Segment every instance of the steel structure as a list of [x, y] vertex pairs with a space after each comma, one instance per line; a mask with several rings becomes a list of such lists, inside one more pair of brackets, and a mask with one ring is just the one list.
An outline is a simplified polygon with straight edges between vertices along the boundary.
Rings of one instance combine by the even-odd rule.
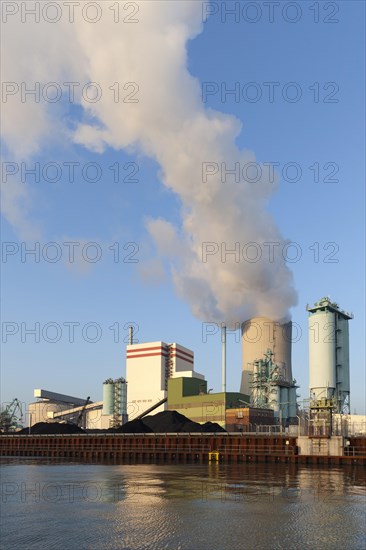
[[296, 395], [296, 381], [292, 379], [291, 384], [287, 379], [286, 373], [283, 366], [278, 364], [273, 361], [273, 353], [271, 349], [267, 349], [263, 359], [258, 359], [253, 362], [253, 370], [252, 381], [250, 382], [251, 392], [251, 405], [256, 408], [272, 409], [280, 423], [288, 423], [295, 420], [297, 412]]
[[114, 380], [111, 378], [107, 379], [103, 384], [103, 415], [109, 415], [112, 417], [110, 423], [111, 427], [116, 427], [126, 422], [127, 420], [127, 383], [125, 379], [121, 377], [121, 378]]
[[[23, 414], [22, 405], [20, 401], [15, 397], [12, 402], [3, 409], [0, 413], [0, 430], [5, 431], [3, 432], [15, 431], [17, 428], [22, 427], [18, 421], [22, 422]], [[19, 411], [20, 416], [16, 416]]]

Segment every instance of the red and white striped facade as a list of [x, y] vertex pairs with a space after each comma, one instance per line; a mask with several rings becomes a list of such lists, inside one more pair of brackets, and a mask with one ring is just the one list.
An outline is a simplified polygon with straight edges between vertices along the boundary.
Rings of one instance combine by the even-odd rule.
[[[126, 351], [126, 377], [128, 384], [128, 412], [130, 420], [167, 396], [167, 377], [192, 377], [204, 380], [204, 376], [194, 372], [194, 352], [176, 343], [169, 344], [159, 341], [140, 344], [128, 345]], [[153, 414], [166, 409], [166, 403], [155, 410]]]

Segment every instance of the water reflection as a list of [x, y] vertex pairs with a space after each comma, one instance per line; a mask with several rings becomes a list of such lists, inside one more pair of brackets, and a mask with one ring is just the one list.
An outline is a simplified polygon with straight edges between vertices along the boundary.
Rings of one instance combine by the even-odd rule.
[[291, 464], [185, 465], [125, 465], [64, 463], [38, 460], [32, 461], [10, 459], [2, 461], [2, 489], [4, 534], [3, 541], [4, 548], [43, 548], [144, 549], [157, 548], [200, 550], [213, 549], [253, 549], [309, 548], [329, 549], [340, 548], [365, 549], [365, 521], [366, 471], [360, 467], [345, 466], [338, 468], [299, 466]]

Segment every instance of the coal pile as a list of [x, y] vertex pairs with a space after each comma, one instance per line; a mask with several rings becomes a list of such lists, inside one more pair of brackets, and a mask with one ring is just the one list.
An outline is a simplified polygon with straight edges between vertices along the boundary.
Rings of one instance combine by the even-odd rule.
[[153, 415], [144, 417], [143, 419], [129, 421], [120, 428], [108, 430], [117, 433], [196, 433], [209, 432], [213, 433], [218, 432], [223, 432], [227, 431], [216, 423], [208, 422], [201, 424], [194, 422], [176, 411], [164, 411]]
[[227, 431], [218, 424], [209, 421], [202, 425], [201, 426], [201, 431], [209, 433], [209, 432], [213, 433], [218, 432], [225, 432]]
[[115, 429], [112, 428], [107, 431], [118, 433], [151, 433], [154, 431], [140, 419], [139, 420], [135, 419], [126, 423], [120, 427]]
[[20, 435], [25, 435], [30, 433], [34, 435], [41, 435], [64, 434], [68, 434], [85, 433], [83, 429], [80, 428], [74, 424], [70, 423], [49, 423], [41, 422], [34, 425], [30, 428], [25, 428], [16, 433]]
[[191, 420], [176, 411], [164, 411], [154, 415], [145, 417], [143, 420], [144, 424], [148, 425], [156, 433], [173, 433], [180, 432], [189, 433], [212, 432], [226, 432], [223, 428], [216, 423], [206, 422], [208, 423], [202, 424], [198, 423]]

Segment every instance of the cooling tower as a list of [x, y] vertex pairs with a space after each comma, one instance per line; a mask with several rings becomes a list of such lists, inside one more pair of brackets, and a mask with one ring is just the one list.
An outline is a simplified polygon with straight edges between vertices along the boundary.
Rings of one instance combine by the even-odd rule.
[[291, 349], [292, 337], [292, 321], [283, 324], [264, 317], [256, 317], [242, 323], [242, 379], [240, 392], [250, 396], [251, 388], [250, 384], [253, 377], [253, 361], [263, 358], [269, 348], [273, 354], [272, 361], [282, 367], [282, 377], [284, 381], [292, 383]]

